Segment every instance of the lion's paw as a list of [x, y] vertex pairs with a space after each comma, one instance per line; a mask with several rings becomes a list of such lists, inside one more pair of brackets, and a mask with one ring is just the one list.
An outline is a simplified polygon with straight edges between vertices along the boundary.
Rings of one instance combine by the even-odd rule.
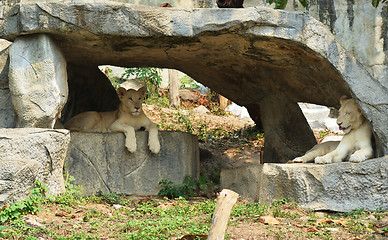
[[362, 154], [352, 154], [349, 159], [350, 162], [358, 163], [363, 161], [367, 159], [366, 156], [365, 156]]
[[298, 157], [294, 159], [291, 161], [294, 163], [303, 163], [304, 161], [303, 157]]
[[321, 157], [316, 157], [314, 162], [317, 164], [328, 164], [332, 163], [332, 161], [331, 157], [327, 156], [319, 156]]
[[149, 148], [152, 153], [156, 154], [160, 152], [160, 144], [158, 140], [152, 140], [154, 141], [150, 141], [149, 144]]
[[136, 147], [137, 149], [136, 143], [136, 139], [132, 140], [133, 141], [126, 140], [126, 144], [125, 145], [129, 152], [132, 153], [136, 152]]

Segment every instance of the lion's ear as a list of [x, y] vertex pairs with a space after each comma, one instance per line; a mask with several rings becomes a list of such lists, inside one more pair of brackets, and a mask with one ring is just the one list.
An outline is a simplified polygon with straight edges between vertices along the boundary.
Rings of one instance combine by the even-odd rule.
[[139, 89], [138, 90], [139, 93], [144, 97], [146, 94], [146, 87], [144, 86]]
[[343, 105], [345, 101], [349, 99], [347, 96], [343, 95], [340, 99], [340, 104]]
[[117, 90], [118, 95], [120, 99], [124, 96], [127, 91], [125, 88], [121, 87], [120, 86]]

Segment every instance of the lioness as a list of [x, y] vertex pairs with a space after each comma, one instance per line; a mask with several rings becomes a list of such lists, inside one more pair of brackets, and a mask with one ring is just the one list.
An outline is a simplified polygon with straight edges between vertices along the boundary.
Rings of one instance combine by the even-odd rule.
[[341, 106], [339, 110], [339, 115], [337, 119], [337, 123], [340, 129], [344, 132], [344, 136], [340, 142], [336, 141], [331, 141], [316, 145], [303, 156], [296, 158], [292, 161], [296, 163], [307, 162], [314, 162], [319, 164], [323, 164], [341, 162], [347, 159], [351, 162], [360, 162], [373, 157], [373, 152], [371, 139], [372, 137], [372, 131], [369, 123], [361, 113], [356, 103], [353, 99], [349, 99], [344, 95], [340, 100]]
[[112, 112], [99, 112], [91, 111], [78, 114], [65, 123], [65, 127], [71, 131], [96, 132], [122, 132], [125, 134], [126, 138], [125, 146], [127, 147], [128, 151], [132, 153], [136, 151], [136, 143], [135, 130], [138, 130], [142, 128], [149, 132], [149, 137], [148, 142], [149, 148], [152, 153], [158, 153], [160, 150], [160, 145], [158, 137], [158, 130], [155, 123], [152, 122], [144, 113], [142, 109], [142, 103], [144, 99], [146, 91], [145, 86], [136, 91], [132, 89], [127, 90], [121, 87], [117, 91], [121, 102], [118, 109]]

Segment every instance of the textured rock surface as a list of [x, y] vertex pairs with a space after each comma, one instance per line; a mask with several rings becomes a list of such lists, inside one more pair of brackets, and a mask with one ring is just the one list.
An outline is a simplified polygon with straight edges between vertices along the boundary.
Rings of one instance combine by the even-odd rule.
[[75, 176], [75, 183], [83, 186], [85, 190], [84, 194], [93, 194], [98, 191], [142, 195], [157, 195], [159, 191], [159, 181], [164, 180], [170, 180], [177, 184], [181, 184], [185, 176], [190, 176], [195, 178], [199, 176], [199, 152], [198, 141], [196, 137], [187, 133], [175, 132], [159, 132], [159, 136], [161, 147], [161, 152], [157, 154], [152, 154], [149, 150], [147, 144], [148, 136], [148, 132], [136, 132], [137, 144], [137, 151], [132, 154], [128, 152], [124, 145], [125, 140], [123, 133], [83, 133], [71, 132], [71, 141], [66, 160], [66, 169], [70, 175]]
[[[48, 189], [48, 193], [55, 195], [64, 192], [63, 167], [66, 154], [70, 139], [70, 135], [68, 130], [37, 129], [35, 128], [25, 128], [21, 129], [0, 129], [0, 158], [1, 164], [5, 161], [36, 161], [39, 165], [39, 169], [37, 173], [36, 179], [45, 183]], [[22, 167], [23, 163], [19, 166]]]
[[372, 210], [388, 208], [388, 157], [373, 159], [360, 163], [351, 163], [347, 162], [324, 165], [308, 164], [267, 164], [236, 169], [224, 169], [221, 173], [221, 187], [233, 190], [240, 194], [240, 196], [265, 203], [270, 203], [274, 200], [284, 198], [293, 199], [302, 206], [310, 209], [319, 210], [348, 211], [358, 208], [364, 208]]
[[11, 204], [24, 199], [29, 196], [31, 190], [34, 186], [35, 180], [37, 179], [40, 165], [37, 161], [33, 160], [18, 160], [0, 160], [0, 207]]
[[12, 103], [11, 94], [10, 94], [8, 77], [9, 59], [9, 49], [11, 42], [7, 41], [3, 39], [0, 39], [0, 128], [10, 128], [16, 126], [16, 115]]
[[[150, 66], [173, 68], [180, 70], [224, 96], [240, 105], [260, 105], [265, 109], [277, 108], [266, 99], [273, 96], [274, 92], [281, 92], [289, 103], [306, 102], [329, 106], [338, 106], [339, 96], [346, 95], [354, 97], [368, 120], [372, 123], [376, 139], [378, 157], [388, 153], [388, 90], [383, 84], [372, 77], [364, 68], [335, 38], [326, 26], [305, 13], [280, 11], [262, 7], [239, 9], [186, 9], [137, 6], [119, 3], [96, 3], [74, 4], [70, 3], [44, 3], [16, 5], [1, 26], [0, 36], [10, 40], [17, 38], [20, 34], [39, 33], [50, 33], [59, 44], [67, 60], [75, 64], [94, 67], [103, 64], [131, 67]], [[292, 133], [283, 137], [281, 145], [272, 144], [266, 151], [271, 153], [282, 147], [287, 146], [287, 155], [278, 155], [278, 159], [271, 159], [274, 155], [264, 155], [265, 161], [277, 161], [284, 162], [305, 151], [313, 141], [312, 134], [308, 133], [303, 141], [293, 139]], [[274, 134], [266, 134], [266, 140], [274, 143], [293, 121], [292, 131], [306, 133], [307, 121], [298, 121], [298, 114], [294, 116], [285, 113], [276, 115], [281, 119], [266, 119], [267, 115], [262, 114], [262, 122], [278, 121], [289, 117], [290, 122], [274, 130]]]
[[68, 95], [66, 61], [60, 50], [48, 35], [42, 34], [33, 35], [20, 37], [14, 41], [10, 48], [9, 79], [9, 85], [12, 97], [12, 102], [16, 113], [18, 117], [18, 127], [30, 127], [53, 128], [56, 120], [60, 115], [62, 109], [66, 103]]

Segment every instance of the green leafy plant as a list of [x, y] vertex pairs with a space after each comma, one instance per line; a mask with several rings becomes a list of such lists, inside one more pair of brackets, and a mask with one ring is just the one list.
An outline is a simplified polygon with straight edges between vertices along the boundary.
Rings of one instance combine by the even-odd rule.
[[269, 4], [275, 3], [275, 9], [285, 9], [285, 8], [287, 4], [288, 0], [269, 0]]
[[51, 198], [54, 198], [50, 201], [54, 202], [67, 205], [72, 205], [79, 202], [85, 200], [80, 196], [82, 196], [83, 188], [82, 186], [71, 183], [76, 179], [72, 176], [67, 174], [65, 176], [64, 174], [65, 184], [65, 193], [59, 195]]
[[104, 202], [106, 202], [110, 204], [120, 204], [122, 203], [121, 198], [119, 194], [113, 192], [107, 193], [101, 192], [103, 191], [99, 191], [98, 190], [97, 195], [102, 197]]
[[182, 197], [186, 199], [190, 199], [195, 195], [212, 195], [215, 188], [214, 182], [211, 182], [207, 176], [201, 175], [198, 180], [198, 181], [187, 175], [182, 182], [182, 185], [174, 185], [173, 181], [167, 180], [163, 180], [159, 182], [162, 187], [158, 194], [160, 196], [164, 196], [170, 198], [170, 199]]
[[183, 77], [179, 79], [180, 83], [181, 83], [180, 88], [183, 89], [187, 89], [196, 90], [200, 88], [200, 86], [197, 82], [187, 75], [184, 75]]
[[137, 78], [141, 79], [144, 83], [144, 84], [147, 88], [147, 97], [158, 91], [159, 88], [162, 81], [160, 74], [161, 69], [157, 68], [150, 67], [147, 67], [143, 68], [126, 68], [124, 74], [123, 72], [122, 78], [130, 78], [131, 76]]
[[6, 222], [18, 219], [24, 215], [27, 214], [31, 213], [33, 214], [39, 211], [41, 211], [41, 209], [38, 205], [43, 197], [47, 189], [44, 184], [36, 180], [35, 183], [36, 187], [31, 191], [31, 195], [22, 201], [17, 202], [8, 206], [4, 206], [0, 212], [0, 222], [2, 223], [6, 223]]
[[[275, 3], [275, 9], [285, 9], [286, 5], [287, 7], [288, 0], [268, 0], [269, 4]], [[306, 0], [299, 0], [299, 1], [303, 7], [306, 7], [307, 3]]]

